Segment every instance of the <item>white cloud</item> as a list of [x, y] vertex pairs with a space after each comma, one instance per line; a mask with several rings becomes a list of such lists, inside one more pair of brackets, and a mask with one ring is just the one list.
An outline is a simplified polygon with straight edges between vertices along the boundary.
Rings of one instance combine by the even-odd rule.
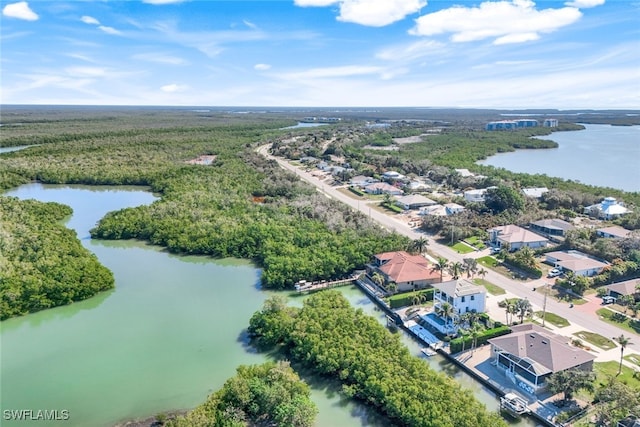
[[566, 2], [565, 5], [568, 6], [578, 8], [589, 8], [601, 5], [605, 3], [605, 0], [574, 0], [572, 1]]
[[369, 66], [351, 65], [349, 66], [326, 67], [320, 68], [316, 68], [298, 72], [292, 72], [281, 75], [285, 80], [295, 80], [318, 79], [334, 78], [358, 76], [362, 75], [375, 74], [384, 71], [381, 67]]
[[185, 85], [174, 84], [176, 83], [172, 84], [165, 85], [160, 88], [162, 92], [171, 93], [182, 92], [189, 88]]
[[503, 0], [494, 2], [482, 2], [479, 7], [471, 7], [455, 6], [422, 16], [416, 20], [416, 25], [409, 33], [420, 36], [429, 36], [446, 33], [452, 33], [451, 39], [455, 42], [466, 42], [494, 38], [494, 44], [516, 43], [538, 39], [541, 33], [549, 33], [575, 22], [581, 18], [582, 14], [577, 8], [569, 7], [539, 10], [535, 8], [535, 2], [528, 0], [517, 0], [507, 1]]
[[118, 30], [112, 27], [100, 25], [101, 26], [98, 26], [99, 29], [108, 34], [115, 35], [121, 35], [122, 33]]
[[254, 69], [260, 71], [265, 71], [270, 69], [271, 67], [271, 65], [262, 63], [259, 63], [254, 65]]
[[39, 17], [36, 13], [32, 11], [26, 1], [8, 4], [2, 9], [2, 14], [7, 17], [20, 19], [30, 21], [35, 21], [39, 19]]
[[133, 59], [151, 62], [170, 65], [185, 65], [189, 63], [182, 58], [161, 53], [144, 53], [142, 54], [137, 54], [132, 56]]
[[248, 27], [255, 30], [256, 29], [258, 28], [257, 25], [247, 20], [243, 20], [243, 23]]
[[185, 0], [143, 0], [143, 4], [144, 3], [155, 5], [157, 5], [174, 4], [181, 3]]
[[90, 16], [86, 16], [86, 15], [81, 17], [81, 21], [86, 24], [93, 25], [100, 25], [100, 23], [97, 19]]
[[384, 60], [397, 61], [413, 61], [428, 56], [442, 56], [447, 54], [444, 48], [444, 44], [433, 40], [422, 40], [405, 45], [397, 45], [386, 47], [375, 54], [376, 58]]
[[336, 1], [328, 0], [295, 0], [295, 4], [302, 7], [311, 6], [329, 6], [338, 2], [340, 13], [337, 19], [344, 22], [349, 22], [367, 26], [379, 27], [388, 25], [403, 19], [408, 15], [418, 12], [423, 7], [427, 4], [427, 0], [340, 0]]

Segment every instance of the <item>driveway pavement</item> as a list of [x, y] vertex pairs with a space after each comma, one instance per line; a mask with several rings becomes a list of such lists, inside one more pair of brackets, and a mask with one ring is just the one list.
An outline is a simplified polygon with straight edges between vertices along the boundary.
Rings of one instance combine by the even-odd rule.
[[[344, 203], [368, 216], [390, 231], [394, 231], [413, 239], [421, 237], [427, 237], [429, 243], [428, 248], [430, 252], [454, 262], [460, 262], [471, 254], [459, 254], [450, 248], [438, 243], [426, 234], [391, 216], [373, 209], [363, 200], [355, 199], [313, 176], [309, 173], [291, 164], [285, 160], [273, 156], [268, 153], [270, 145], [260, 146], [257, 151], [266, 158], [275, 160], [282, 167], [297, 175], [302, 179], [310, 183], [326, 196]], [[572, 325], [556, 332], [568, 336], [575, 330], [587, 330], [611, 339], [622, 334], [631, 338], [631, 343], [626, 346], [625, 355], [634, 352], [640, 354], [640, 335], [630, 333], [615, 326], [599, 320], [595, 310], [595, 301], [585, 307], [576, 305], [570, 309], [568, 303], [557, 301], [548, 297], [546, 301], [546, 311], [565, 317]], [[490, 315], [496, 319], [504, 319], [504, 309], [497, 307], [497, 301], [506, 298], [528, 298], [536, 312], [542, 310], [545, 295], [532, 289], [545, 285], [550, 280], [545, 278], [528, 281], [516, 281], [489, 269], [485, 279], [504, 289], [508, 294], [497, 297], [489, 296], [487, 303]], [[607, 351], [607, 355], [598, 353], [598, 360], [602, 357], [610, 357], [608, 353], [616, 351], [619, 359], [619, 348]], [[483, 251], [471, 253], [476, 257], [480, 257]]]

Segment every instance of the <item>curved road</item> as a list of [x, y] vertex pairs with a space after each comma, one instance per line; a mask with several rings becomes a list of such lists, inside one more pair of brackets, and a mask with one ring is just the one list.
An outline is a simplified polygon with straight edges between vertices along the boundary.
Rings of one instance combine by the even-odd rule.
[[[317, 178], [282, 159], [269, 154], [270, 143], [259, 147], [257, 151], [267, 158], [277, 161], [279, 165], [297, 175], [302, 179], [317, 187], [317, 189], [329, 197], [346, 204], [368, 216], [386, 228], [413, 239], [429, 236], [410, 227], [405, 223], [372, 208], [365, 202], [357, 200], [339, 191], [335, 188], [321, 181]], [[589, 312], [583, 312], [569, 307], [567, 303], [559, 302], [548, 296], [546, 303], [547, 312], [555, 313], [567, 319], [572, 325], [576, 325], [582, 330], [590, 331], [611, 339], [623, 334], [631, 339], [625, 350], [625, 355], [631, 350], [635, 352], [640, 352], [640, 336], [630, 333], [615, 326], [599, 320], [597, 314]], [[544, 278], [525, 283], [512, 280], [492, 270], [488, 270], [486, 279], [519, 298], [528, 298], [536, 310], [541, 310], [544, 302], [544, 295], [538, 292], [532, 291], [534, 287], [544, 286], [545, 282]], [[433, 239], [429, 239], [429, 250], [439, 256], [455, 262], [461, 262], [467, 256], [459, 254], [448, 247], [437, 243]], [[608, 352], [616, 351], [617, 358], [620, 352], [615, 349]]]

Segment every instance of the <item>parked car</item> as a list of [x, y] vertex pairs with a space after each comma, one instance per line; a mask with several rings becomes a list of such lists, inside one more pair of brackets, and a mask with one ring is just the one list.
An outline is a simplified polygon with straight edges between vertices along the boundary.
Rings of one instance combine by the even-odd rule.
[[554, 268], [551, 270], [550, 270], [547, 277], [557, 277], [561, 275], [562, 273], [562, 271], [560, 269]]
[[501, 250], [500, 248], [496, 247], [491, 247], [490, 249], [490, 253], [491, 255], [498, 254]]
[[616, 298], [611, 296], [603, 296], [602, 299], [602, 304], [604, 305], [611, 304], [616, 302]]

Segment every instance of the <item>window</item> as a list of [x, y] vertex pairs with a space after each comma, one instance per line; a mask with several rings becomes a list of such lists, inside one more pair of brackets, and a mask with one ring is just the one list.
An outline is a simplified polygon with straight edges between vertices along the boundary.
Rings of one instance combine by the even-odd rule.
[[473, 301], [475, 300], [475, 296], [473, 295], [471, 295], [470, 300]]
[[463, 302], [464, 304], [465, 300], [465, 296], [462, 296], [461, 298], [461, 302]]

